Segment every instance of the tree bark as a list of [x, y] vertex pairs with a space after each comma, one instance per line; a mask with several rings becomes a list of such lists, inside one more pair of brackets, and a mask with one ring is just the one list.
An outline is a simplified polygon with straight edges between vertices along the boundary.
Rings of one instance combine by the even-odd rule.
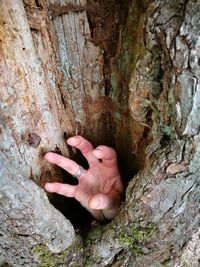
[[[0, 266], [137, 266], [172, 266], [177, 267], [190, 266], [199, 267], [199, 229], [200, 217], [199, 213], [200, 195], [199, 175], [200, 157], [200, 122], [198, 116], [200, 105], [199, 67], [200, 13], [200, 2], [193, 0], [117, 1], [113, 0], [105, 1], [81, 0], [77, 2], [50, 0], [2, 0], [0, 6], [1, 101], [1, 111], [0, 203]], [[82, 162], [80, 155], [66, 146], [65, 137], [80, 133], [96, 145], [103, 144], [112, 146], [118, 151], [120, 168], [127, 186], [125, 196], [118, 216], [111, 222], [105, 225], [92, 224], [86, 235], [84, 231], [88, 221], [87, 215], [77, 212], [74, 220], [71, 203], [55, 196], [48, 195], [49, 201], [42, 187], [46, 181], [65, 180], [72, 182], [61, 170], [44, 162], [42, 157], [46, 151], [54, 151]], [[77, 231], [77, 224], [80, 229], [82, 223], [82, 230]]]

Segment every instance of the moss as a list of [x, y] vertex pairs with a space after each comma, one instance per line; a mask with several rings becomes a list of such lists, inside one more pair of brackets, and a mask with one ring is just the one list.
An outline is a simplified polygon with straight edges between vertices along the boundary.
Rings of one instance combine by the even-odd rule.
[[70, 246], [65, 250], [59, 253], [53, 253], [44, 245], [37, 245], [34, 247], [32, 252], [35, 259], [36, 257], [39, 262], [40, 266], [41, 267], [50, 267], [63, 266], [67, 266], [67, 264], [68, 258], [70, 254], [73, 254], [74, 247], [78, 245], [78, 242], [80, 246], [80, 237], [77, 236], [77, 238], [71, 246]]
[[145, 227], [146, 228], [141, 228], [134, 225], [131, 229], [133, 237], [136, 241], [141, 242], [146, 241], [154, 235], [157, 229], [157, 228], [154, 224], [150, 224]]
[[40, 266], [44, 267], [49, 265], [49, 267], [54, 266], [53, 263], [54, 265], [54, 258], [52, 253], [43, 245], [38, 245], [34, 247], [33, 252], [34, 256], [37, 257], [40, 263]]
[[90, 263], [89, 258], [86, 259], [85, 257], [84, 261], [84, 265], [82, 266], [87, 267], [92, 267]]
[[70, 250], [71, 249], [68, 249], [58, 254], [54, 254], [49, 251], [46, 246], [42, 245], [38, 245], [34, 247], [33, 252], [34, 256], [37, 257], [40, 263], [40, 267], [50, 267], [59, 266], [63, 264], [63, 267], [66, 261], [67, 255], [69, 254]]
[[100, 264], [103, 258], [99, 256], [93, 258], [91, 262], [91, 258], [90, 255], [84, 255], [84, 262], [83, 266], [86, 267], [92, 267], [93, 265], [92, 261], [93, 262], [97, 263], [95, 264]]
[[124, 233], [121, 233], [119, 236], [119, 241], [122, 246], [126, 248], [131, 247], [133, 244], [133, 238], [130, 236]]
[[139, 248], [141, 247], [135, 245], [135, 246], [132, 247], [132, 250], [135, 255], [144, 255], [144, 253], [142, 249], [143, 248]]
[[87, 236], [85, 237], [84, 244], [84, 255], [83, 262], [84, 262], [83, 266], [86, 267], [92, 267], [92, 262], [96, 262], [97, 263], [101, 262], [102, 258], [98, 256], [93, 258], [91, 258], [91, 253], [90, 253], [92, 249], [95, 250], [95, 247], [98, 243], [101, 238], [104, 225], [99, 225], [91, 229]]
[[137, 248], [136, 244], [140, 244], [147, 241], [156, 233], [157, 229], [156, 225], [152, 224], [150, 224], [145, 227], [142, 227], [135, 225], [130, 226], [129, 228], [119, 234], [119, 238], [118, 239], [120, 244], [125, 248], [129, 248], [131, 247], [136, 249]]
[[86, 246], [88, 242], [90, 244], [93, 243], [97, 240], [98, 240], [101, 235], [102, 235], [103, 227], [101, 224], [100, 226], [99, 226], [92, 228], [86, 237]]
[[102, 262], [103, 258], [100, 256], [91, 257], [91, 253], [88, 253], [84, 254], [83, 266], [86, 267], [91, 267], [95, 264], [93, 263], [97, 264], [100, 264]]

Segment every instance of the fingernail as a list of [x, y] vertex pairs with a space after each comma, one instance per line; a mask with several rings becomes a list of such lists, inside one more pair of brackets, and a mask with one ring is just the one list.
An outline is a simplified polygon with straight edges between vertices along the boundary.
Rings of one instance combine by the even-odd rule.
[[71, 143], [71, 142], [74, 143], [75, 142], [76, 144], [79, 139], [77, 138], [79, 137], [74, 136], [69, 138], [68, 137], [67, 144], [68, 142]]
[[101, 207], [101, 200], [99, 199], [95, 201], [93, 205], [93, 208], [96, 209], [97, 209]]

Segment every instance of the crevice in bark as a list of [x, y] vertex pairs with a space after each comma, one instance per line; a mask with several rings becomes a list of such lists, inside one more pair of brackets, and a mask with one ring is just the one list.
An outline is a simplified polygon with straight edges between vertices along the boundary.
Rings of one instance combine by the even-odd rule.
[[[144, 24], [144, 16], [150, 1], [135, 2], [127, 0], [123, 1], [118, 0], [100, 1], [88, 0], [87, 5], [94, 8], [87, 8], [88, 19], [90, 24], [92, 40], [94, 44], [100, 46], [103, 51], [104, 59], [104, 66], [103, 70], [104, 76], [104, 101], [108, 102], [114, 109], [108, 110], [107, 113], [102, 112], [101, 120], [99, 130], [100, 138], [93, 137], [95, 143], [102, 141], [106, 144], [112, 146], [117, 150], [119, 158], [119, 163], [124, 179], [125, 184], [141, 169], [145, 160], [144, 150], [150, 141], [149, 139], [148, 128], [144, 131], [138, 123], [133, 121], [129, 113], [128, 100], [129, 102], [129, 88], [130, 76], [136, 64], [137, 57], [140, 57], [142, 52], [140, 43], [143, 35], [142, 31]], [[133, 140], [133, 131], [137, 131], [138, 136], [137, 141]], [[105, 125], [107, 125], [107, 130], [105, 130]], [[141, 147], [141, 139], [143, 144]], [[87, 113], [90, 117], [90, 112]], [[140, 128], [139, 133], [137, 128]]]
[[[125, 187], [135, 174], [144, 166], [145, 160], [145, 149], [151, 140], [149, 128], [140, 124], [132, 119], [129, 112], [129, 86], [131, 75], [136, 65], [137, 60], [142, 55], [141, 41], [143, 37], [144, 19], [146, 11], [150, 1], [132, 1], [128, 0], [124, 1], [118, 0], [100, 1], [88, 0], [86, 5], [77, 5], [71, 4], [61, 5], [55, 4], [49, 6], [50, 11], [53, 18], [72, 12], [79, 12], [86, 11], [90, 27], [92, 41], [96, 46], [100, 47], [103, 53], [103, 68], [104, 82], [103, 89], [100, 96], [94, 101], [90, 95], [86, 94], [84, 101], [84, 111], [86, 118], [86, 125], [77, 123], [76, 133], [81, 134], [92, 142], [96, 146], [102, 144], [114, 147], [118, 153], [119, 165], [122, 175]], [[72, 222], [75, 227], [84, 227], [91, 224], [91, 218], [84, 209], [82, 209], [76, 201], [69, 199], [67, 201], [72, 208], [73, 214], [68, 214], [69, 208], [62, 211]], [[70, 156], [80, 164], [84, 165], [82, 157], [78, 154], [71, 151]], [[93, 114], [98, 114], [98, 121], [91, 120]], [[61, 93], [62, 99], [66, 96]], [[80, 223], [80, 217], [82, 218]]]
[[[126, 187], [130, 179], [144, 166], [145, 160], [145, 150], [147, 146], [151, 141], [150, 128], [141, 126], [141, 124], [133, 120], [129, 113], [129, 86], [131, 75], [136, 65], [137, 60], [142, 54], [141, 41], [143, 38], [143, 33], [145, 13], [149, 5], [150, 1], [134, 2], [128, 0], [124, 1], [111, 0], [107, 1], [100, 1], [88, 0], [86, 7], [91, 32], [92, 42], [103, 50], [104, 65], [103, 69], [104, 79], [104, 91], [101, 96], [94, 103], [89, 95], [85, 99], [85, 110], [87, 121], [87, 125], [83, 131], [84, 135], [96, 146], [103, 143], [103, 144], [114, 147], [117, 151], [119, 160], [119, 164], [125, 186]], [[92, 125], [90, 118], [94, 112], [100, 113], [97, 130], [91, 133], [90, 128]], [[155, 78], [158, 82], [162, 80], [162, 73], [159, 72]], [[162, 139], [163, 144], [167, 141], [168, 135]]]
[[[96, 146], [103, 144], [113, 147], [117, 150], [119, 161], [119, 166], [121, 171], [125, 186], [126, 187], [130, 179], [144, 166], [145, 160], [145, 148], [151, 141], [150, 128], [142, 125], [138, 122], [132, 119], [129, 112], [129, 86], [131, 75], [136, 65], [137, 60], [143, 54], [141, 42], [143, 38], [143, 33], [145, 13], [148, 7], [150, 1], [132, 1], [128, 0], [124, 1], [118, 0], [100, 1], [88, 0], [86, 5], [67, 4], [63, 5], [55, 4], [50, 4], [48, 8], [53, 19], [55, 19], [69, 13], [86, 11], [90, 27], [92, 41], [96, 46], [100, 47], [103, 53], [103, 68], [104, 82], [103, 89], [100, 96], [94, 101], [91, 96], [86, 94], [84, 80], [82, 84], [85, 97], [84, 102], [84, 111], [86, 118], [86, 125], [76, 122], [76, 134], [81, 134], [87, 138]], [[44, 42], [43, 47], [48, 47], [44, 38], [53, 39], [46, 29], [48, 21], [44, 11], [46, 8], [38, 0], [34, 6], [24, 2], [35, 46], [36, 54], [37, 52], [37, 42]], [[91, 222], [91, 218], [88, 214], [75, 200], [69, 199], [65, 200], [61, 197], [56, 197], [52, 202], [54, 206], [61, 210], [64, 215], [69, 218], [75, 227], [84, 227]], [[66, 109], [69, 96], [64, 93], [63, 88], [65, 77], [59, 74], [58, 81], [58, 85], [62, 103]], [[80, 164], [84, 165], [82, 157], [78, 154], [71, 151], [70, 156]], [[70, 183], [72, 179], [66, 174], [64, 174], [64, 180]], [[92, 114], [98, 114], [97, 121], [91, 120]], [[52, 40], [53, 48], [57, 45], [54, 40]], [[73, 211], [69, 215], [69, 210]], [[80, 221], [80, 217], [85, 219]], [[82, 97], [81, 92], [79, 97]]]
[[[199, 240], [196, 231], [199, 227], [199, 171], [200, 147], [198, 110], [200, 101], [199, 95], [198, 40], [200, 3], [194, 0], [156, 1], [150, 6], [145, 22], [145, 12], [149, 1], [127, 1], [126, 18], [111, 28], [105, 43], [94, 46], [91, 40], [86, 40], [90, 35], [86, 14], [92, 6], [87, 4], [84, 10], [77, 8], [61, 14], [55, 14], [48, 20], [46, 9], [42, 6], [49, 1], [39, 0], [23, 0], [32, 8], [27, 16], [35, 43], [35, 52], [21, 1], [4, 1], [0, 4], [3, 12], [0, 25], [2, 55], [6, 63], [2, 67], [3, 125], [1, 129], [2, 142], [1, 169], [1, 190], [0, 194], [1, 210], [0, 251], [0, 265], [25, 266], [138, 266], [198, 266], [199, 254], [194, 247], [189, 248], [191, 255], [187, 263], [183, 262], [177, 265], [175, 261], [190, 238]], [[43, 162], [40, 155], [44, 150], [51, 150], [69, 156], [62, 136], [65, 131], [67, 136], [75, 133], [75, 124], [77, 132], [87, 137], [96, 145], [104, 143], [117, 148], [126, 183], [136, 170], [141, 170], [129, 183], [126, 193], [126, 200], [118, 215], [109, 225], [93, 227], [80, 242], [73, 244], [74, 229], [63, 216], [50, 206], [44, 192], [27, 179], [30, 173], [30, 178], [41, 183], [46, 183], [45, 175], [52, 181], [59, 176], [69, 183], [77, 182], [69, 175]], [[50, 199], [73, 223], [75, 227], [80, 226], [84, 232], [83, 223], [90, 228], [89, 215], [83, 215], [69, 203], [70, 199]], [[63, 46], [76, 44], [77, 40], [85, 44], [83, 51], [70, 46], [65, 62], [61, 62], [65, 69], [60, 68], [54, 32], [51, 28], [55, 18], [58, 32], [62, 35], [64, 26], [69, 30], [63, 37]], [[116, 4], [109, 15], [117, 22], [115, 15], [122, 17], [125, 2], [110, 2], [96, 1], [107, 13], [110, 3]], [[80, 79], [88, 74], [104, 74], [104, 80]], [[95, 71], [87, 65], [94, 61], [103, 66], [100, 71]], [[81, 156], [71, 150], [71, 157], [84, 166]], [[145, 168], [141, 171], [145, 158], [144, 149], [149, 144]], [[66, 101], [73, 102], [74, 114], [67, 112], [72, 108]], [[76, 114], [80, 110], [84, 117], [77, 120]], [[81, 59], [82, 69], [78, 68], [76, 58]], [[130, 107], [133, 120], [129, 116], [128, 103]], [[104, 53], [104, 61], [100, 52], [99, 45]], [[77, 37], [71, 43], [67, 41], [72, 37]], [[126, 88], [130, 89], [131, 101], [127, 101], [130, 96]], [[92, 55], [97, 53], [99, 61]], [[94, 8], [91, 16], [97, 14]], [[106, 26], [101, 33], [106, 34]], [[27, 96], [31, 96], [33, 101], [29, 101]], [[69, 217], [79, 214], [75, 219]], [[146, 41], [143, 45], [143, 40], [145, 34]], [[40, 103], [47, 96], [46, 102]], [[70, 26], [74, 29], [71, 35]], [[112, 35], [112, 31], [120, 32]], [[121, 3], [121, 10], [117, 10]], [[114, 50], [109, 52], [110, 46]]]

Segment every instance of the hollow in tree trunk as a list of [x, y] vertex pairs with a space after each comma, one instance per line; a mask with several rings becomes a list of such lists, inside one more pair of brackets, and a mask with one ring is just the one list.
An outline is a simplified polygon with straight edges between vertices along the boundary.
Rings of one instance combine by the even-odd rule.
[[[143, 267], [148, 266], [199, 266], [199, 252], [200, 156], [199, 116], [200, 102], [200, 55], [200, 2], [193, 0], [151, 0], [99, 1], [17, 0], [1, 0], [0, 5], [0, 52], [1, 58], [0, 123], [0, 266], [127, 266]], [[46, 181], [63, 181], [74, 184], [74, 179], [43, 160], [43, 155], [48, 151], [54, 151], [75, 160], [84, 166], [87, 166], [79, 153], [66, 146], [66, 138], [78, 133], [90, 140], [95, 146], [102, 144], [114, 147], [118, 153], [118, 159], [126, 190], [119, 214], [110, 223], [103, 225], [94, 222], [90, 215], [74, 200], [48, 194], [42, 189]]]

